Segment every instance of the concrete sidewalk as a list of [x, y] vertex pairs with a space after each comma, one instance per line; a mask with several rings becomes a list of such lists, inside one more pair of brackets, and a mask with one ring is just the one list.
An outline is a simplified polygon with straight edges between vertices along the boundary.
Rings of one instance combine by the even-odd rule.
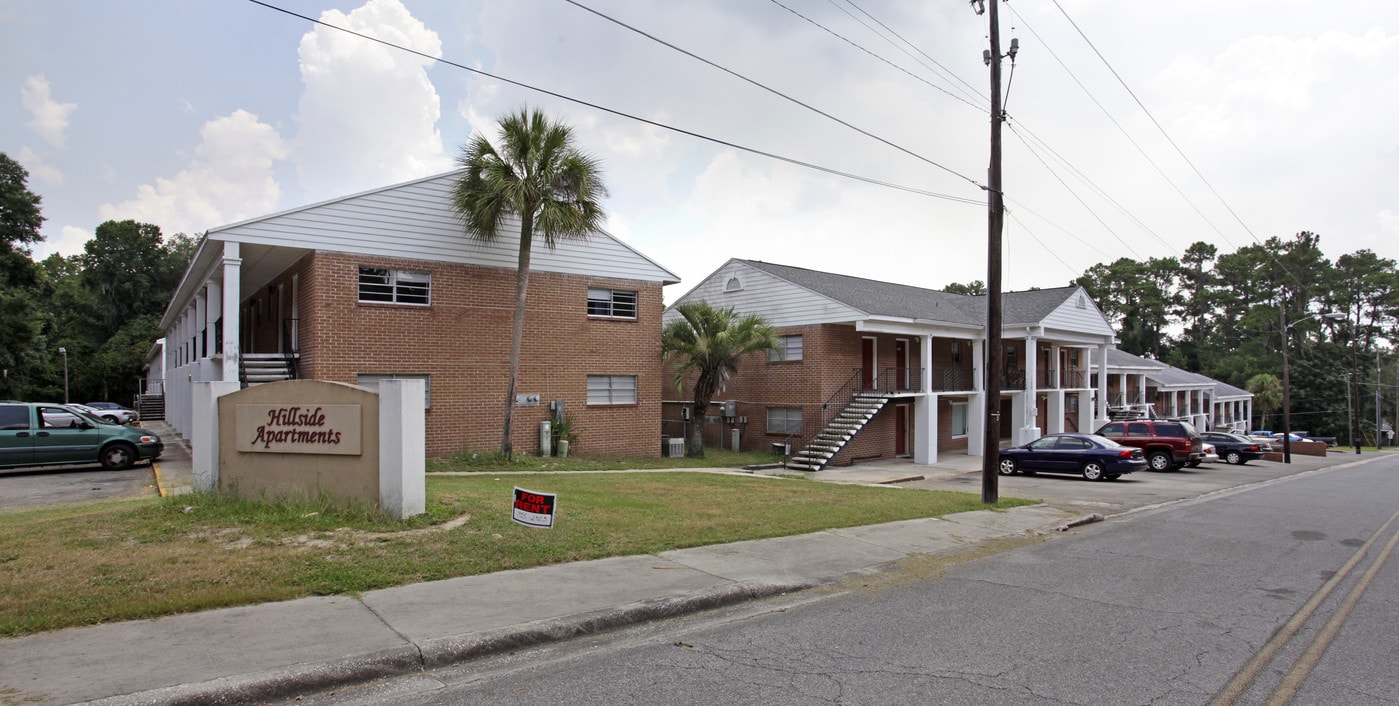
[[[392, 675], [402, 675], [508, 650], [829, 584], [850, 576], [882, 570], [911, 555], [949, 551], [997, 537], [1053, 531], [1074, 516], [1044, 505], [1003, 511], [982, 511], [801, 535], [559, 565], [416, 584], [350, 596], [321, 597], [79, 628], [0, 641], [0, 703], [57, 704], [97, 700], [103, 703], [231, 703], [269, 700]], [[164, 493], [188, 489], [188, 461], [170, 434], [172, 452], [159, 463]], [[849, 471], [874, 476], [890, 472], [866, 467]]]

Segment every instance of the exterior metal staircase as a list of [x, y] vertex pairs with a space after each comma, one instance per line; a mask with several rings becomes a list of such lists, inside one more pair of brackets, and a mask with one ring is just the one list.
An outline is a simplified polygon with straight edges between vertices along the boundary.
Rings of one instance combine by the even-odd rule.
[[245, 387], [265, 383], [297, 378], [296, 367], [296, 354], [269, 354], [245, 353], [240, 358], [240, 380]]
[[784, 465], [791, 470], [820, 471], [884, 406], [889, 401], [885, 395], [874, 393], [856, 393], [838, 414], [827, 422], [821, 432], [796, 453], [789, 457]]

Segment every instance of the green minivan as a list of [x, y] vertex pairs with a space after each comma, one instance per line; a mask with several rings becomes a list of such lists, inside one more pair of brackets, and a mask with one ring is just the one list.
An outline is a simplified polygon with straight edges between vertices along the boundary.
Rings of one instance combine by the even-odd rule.
[[0, 468], [100, 463], [107, 470], [124, 470], [141, 460], [155, 460], [163, 452], [163, 444], [157, 435], [139, 428], [114, 424], [70, 406], [46, 403], [2, 403], [0, 407]]

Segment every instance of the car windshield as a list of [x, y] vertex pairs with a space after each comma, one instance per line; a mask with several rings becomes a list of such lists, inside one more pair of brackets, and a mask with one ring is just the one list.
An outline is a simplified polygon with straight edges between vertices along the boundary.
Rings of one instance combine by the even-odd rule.
[[1191, 423], [1183, 421], [1179, 422], [1179, 423], [1185, 430], [1188, 436], [1198, 436], [1198, 433]]
[[1096, 435], [1087, 435], [1080, 437], [1089, 440], [1099, 446], [1107, 448], [1132, 448], [1123, 445], [1112, 439], [1094, 434]]

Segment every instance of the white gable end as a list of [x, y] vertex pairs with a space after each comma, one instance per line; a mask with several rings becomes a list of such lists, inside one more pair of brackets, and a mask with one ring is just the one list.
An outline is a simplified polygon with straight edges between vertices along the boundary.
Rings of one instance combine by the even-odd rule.
[[[736, 260], [731, 260], [675, 303], [704, 300], [717, 307], [732, 307], [741, 314], [759, 314], [770, 324], [779, 328], [812, 324], [849, 322], [866, 318], [866, 314], [846, 305]], [[678, 316], [668, 309], [665, 318], [667, 322]]]
[[1111, 337], [1115, 335], [1114, 329], [1084, 290], [1080, 288], [1072, 294], [1043, 320], [1042, 325], [1047, 329], [1063, 332]]
[[[302, 248], [354, 254], [409, 258], [514, 269], [517, 263], [519, 237], [517, 220], [511, 219], [492, 244], [468, 239], [451, 205], [451, 193], [460, 173], [452, 172], [210, 230], [211, 239], [272, 246]], [[536, 233], [531, 264], [531, 270], [674, 283], [679, 277], [609, 234], [594, 235], [585, 240], [563, 240], [550, 251]]]

